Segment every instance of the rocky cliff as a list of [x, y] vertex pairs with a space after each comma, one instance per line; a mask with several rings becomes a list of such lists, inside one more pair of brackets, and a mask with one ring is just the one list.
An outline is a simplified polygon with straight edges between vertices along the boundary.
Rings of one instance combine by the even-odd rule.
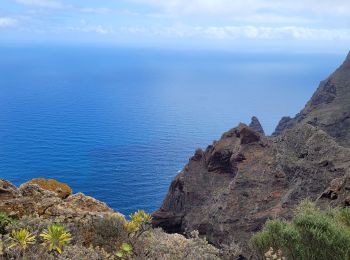
[[277, 217], [290, 218], [293, 207], [306, 197], [317, 201], [320, 206], [350, 206], [350, 151], [349, 147], [350, 141], [350, 54], [344, 64], [326, 80], [322, 83], [303, 111], [294, 118], [284, 118], [278, 127], [274, 137], [266, 137], [255, 127], [249, 127], [243, 124], [223, 134], [220, 140], [207, 147], [205, 151], [198, 149], [182, 171], [172, 182], [168, 193], [160, 209], [154, 213], [154, 225], [159, 226], [170, 232], [185, 232], [197, 230], [215, 244], [221, 246], [235, 240], [241, 243], [245, 253], [249, 254], [248, 241], [252, 234], [260, 229], [267, 219]]
[[344, 63], [330, 76], [326, 80], [322, 81], [314, 94], [303, 110], [293, 118], [283, 117], [272, 136], [276, 136], [282, 133], [286, 129], [292, 128], [299, 123], [307, 123], [321, 128], [331, 136], [335, 138], [338, 142], [344, 146], [350, 147], [350, 53], [349, 53]]

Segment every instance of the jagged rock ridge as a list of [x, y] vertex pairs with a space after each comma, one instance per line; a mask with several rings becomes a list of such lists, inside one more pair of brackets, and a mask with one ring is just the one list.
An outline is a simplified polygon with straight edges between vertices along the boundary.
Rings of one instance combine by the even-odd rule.
[[314, 94], [303, 110], [293, 118], [285, 117], [281, 120], [272, 136], [276, 136], [280, 134], [286, 129], [292, 128], [299, 123], [308, 123], [321, 128], [338, 141], [341, 145], [350, 147], [350, 53], [349, 53], [344, 63], [330, 76], [326, 80], [322, 81]]
[[[159, 226], [170, 232], [185, 232], [197, 230], [208, 238], [210, 242], [219, 245], [228, 244], [233, 240], [238, 241], [242, 244], [245, 255], [249, 254], [248, 242], [252, 234], [260, 229], [268, 218], [279, 217], [290, 218], [294, 207], [304, 198], [310, 198], [317, 201], [320, 206], [350, 206], [350, 149], [341, 145], [350, 142], [347, 116], [344, 111], [349, 111], [350, 103], [350, 62], [349, 58], [328, 80], [324, 81], [304, 110], [295, 119], [285, 118], [279, 127], [280, 131], [278, 137], [266, 137], [252, 128], [242, 124], [224, 134], [221, 139], [208, 146], [205, 151], [198, 149], [183, 170], [172, 182], [168, 193], [160, 209], [154, 213], [154, 225]], [[319, 118], [312, 121], [308, 120], [315, 117]]]

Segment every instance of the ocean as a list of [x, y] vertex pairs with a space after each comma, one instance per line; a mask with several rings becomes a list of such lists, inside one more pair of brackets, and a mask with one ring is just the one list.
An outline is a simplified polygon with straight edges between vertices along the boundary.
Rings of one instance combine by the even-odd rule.
[[139, 208], [151, 213], [159, 207], [174, 176], [180, 171], [197, 148], [204, 148], [226, 131], [242, 122], [248, 123], [253, 115], [259, 118], [267, 133], [271, 133], [281, 117], [287, 115], [292, 116], [300, 111], [321, 81], [340, 65], [345, 56], [340, 54], [243, 53], [239, 52], [141, 49], [83, 46], [44, 46], [4, 47], [0, 48], [0, 177], [19, 185], [28, 180], [39, 177], [56, 179], [69, 184], [75, 192], [82, 192], [105, 202], [111, 207], [127, 216]]

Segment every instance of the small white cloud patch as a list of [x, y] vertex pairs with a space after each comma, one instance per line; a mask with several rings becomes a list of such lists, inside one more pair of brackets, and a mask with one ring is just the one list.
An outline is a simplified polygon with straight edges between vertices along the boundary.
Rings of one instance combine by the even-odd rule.
[[61, 8], [64, 6], [63, 3], [57, 0], [15, 0], [17, 3], [29, 6], [33, 6], [45, 8], [53, 8], [53, 9], [57, 8]]
[[17, 24], [17, 20], [12, 18], [4, 17], [0, 17], [0, 28], [11, 27], [15, 26]]

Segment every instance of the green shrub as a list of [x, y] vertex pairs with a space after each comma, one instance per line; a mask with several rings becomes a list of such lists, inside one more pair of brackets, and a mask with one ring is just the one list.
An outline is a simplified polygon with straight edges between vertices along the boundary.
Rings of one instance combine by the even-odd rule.
[[342, 208], [336, 211], [336, 215], [335, 217], [341, 222], [349, 228], [350, 228], [350, 208]]
[[12, 222], [6, 226], [6, 231], [11, 234], [12, 230], [15, 230], [22, 229], [26, 229], [32, 233], [37, 236], [45, 230], [50, 223], [51, 225], [51, 220], [36, 216], [24, 216], [24, 217]]
[[93, 245], [98, 246], [105, 248], [107, 251], [111, 252], [117, 249], [117, 245], [125, 241], [127, 237], [127, 233], [124, 227], [126, 220], [120, 217], [116, 216], [108, 216], [103, 218], [96, 223], [94, 227], [94, 238]]
[[10, 224], [14, 222], [14, 219], [13, 219], [6, 214], [7, 213], [0, 212], [0, 234], [5, 234], [6, 232], [6, 227]]
[[127, 231], [128, 232], [130, 237], [134, 237], [136, 238], [140, 237], [143, 233], [150, 229], [151, 227], [152, 216], [144, 211], [142, 210], [138, 210], [138, 211], [130, 215], [130, 221], [125, 222], [124, 226]]
[[275, 251], [281, 251], [286, 259], [315, 260], [326, 260], [330, 259], [339, 260], [349, 259], [350, 255], [350, 238], [349, 213], [349, 209], [335, 209], [328, 211], [321, 211], [313, 204], [308, 201], [304, 201], [296, 208], [294, 219], [290, 222], [282, 220], [271, 220], [266, 223], [262, 231], [253, 236], [251, 240], [251, 246], [256, 255], [263, 260], [266, 253], [272, 248]]

